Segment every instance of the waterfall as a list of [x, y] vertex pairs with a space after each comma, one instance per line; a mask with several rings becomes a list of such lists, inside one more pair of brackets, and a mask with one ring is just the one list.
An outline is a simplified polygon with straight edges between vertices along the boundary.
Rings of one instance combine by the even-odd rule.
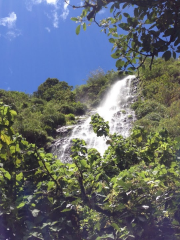
[[[133, 76], [128, 76], [123, 79], [116, 82], [110, 89], [100, 105], [95, 111], [91, 112], [91, 115], [97, 113], [104, 118], [104, 120], [109, 122], [110, 130], [111, 135], [116, 132], [120, 134], [125, 137], [128, 137], [131, 127], [131, 122], [135, 120], [135, 116], [134, 112], [130, 108], [130, 103], [132, 102], [133, 96], [131, 92], [131, 81], [135, 78], [134, 74]], [[96, 148], [100, 152], [101, 156], [107, 148], [106, 139], [103, 137], [97, 137], [95, 133], [94, 133], [90, 124], [91, 118], [90, 116], [84, 123], [75, 125], [74, 129], [73, 129], [70, 137], [63, 138], [57, 141], [54, 145], [52, 152], [63, 162], [71, 162], [70, 153], [70, 149], [72, 145], [72, 139], [77, 138], [83, 139], [87, 144], [87, 148]]]

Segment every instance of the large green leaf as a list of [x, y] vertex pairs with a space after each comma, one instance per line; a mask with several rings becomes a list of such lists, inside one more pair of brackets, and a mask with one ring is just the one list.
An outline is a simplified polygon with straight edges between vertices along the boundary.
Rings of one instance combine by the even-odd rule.
[[81, 27], [81, 25], [78, 25], [76, 29], [76, 34], [79, 35]]

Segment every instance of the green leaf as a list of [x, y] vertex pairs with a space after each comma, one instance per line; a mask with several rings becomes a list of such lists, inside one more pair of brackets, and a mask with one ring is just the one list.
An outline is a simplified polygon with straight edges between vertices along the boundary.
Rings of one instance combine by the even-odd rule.
[[110, 13], [112, 13], [114, 8], [114, 4], [113, 4], [110, 9]]
[[125, 63], [125, 62], [120, 59], [116, 62], [116, 67], [119, 68], [123, 67]]
[[10, 176], [9, 172], [5, 172], [4, 175], [4, 176], [10, 180], [11, 178], [11, 174]]
[[23, 173], [22, 172], [16, 175], [16, 179], [17, 181], [21, 181], [23, 178]]
[[76, 29], [76, 34], [79, 35], [81, 27], [81, 25], [78, 25]]
[[162, 56], [163, 59], [164, 57], [166, 62], [167, 61], [171, 58], [171, 52], [170, 51], [166, 51]]
[[80, 160], [81, 166], [86, 167], [88, 167], [87, 161], [85, 160]]
[[115, 43], [115, 39], [114, 38], [110, 38], [109, 41], [111, 43]]
[[26, 203], [25, 202], [21, 202], [17, 207], [18, 209], [24, 207]]
[[128, 31], [130, 26], [128, 25], [130, 24], [124, 23], [120, 23], [118, 26], [123, 29], [123, 30]]
[[71, 20], [74, 21], [79, 21], [79, 19], [74, 17], [72, 17]]
[[86, 23], [84, 21], [83, 26], [83, 30], [85, 31], [87, 27], [86, 28]]
[[117, 52], [114, 53], [110, 56], [115, 59], [119, 58], [119, 53], [115, 53]]
[[114, 235], [112, 234], [106, 234], [108, 235], [104, 235], [100, 237], [97, 237], [96, 240], [102, 239], [106, 240], [104, 239], [110, 239], [108, 238], [113, 239], [114, 239]]
[[110, 224], [115, 228], [113, 229], [115, 229], [119, 231], [121, 230], [119, 226], [115, 223]]
[[37, 232], [33, 232], [32, 234], [31, 232], [31, 236], [38, 238], [36, 239], [41, 239], [41, 240], [45, 239], [42, 237], [42, 234]]

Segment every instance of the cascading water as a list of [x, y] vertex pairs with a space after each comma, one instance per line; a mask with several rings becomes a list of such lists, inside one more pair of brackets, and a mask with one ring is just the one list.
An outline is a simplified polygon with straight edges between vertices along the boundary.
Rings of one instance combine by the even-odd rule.
[[[102, 117], [103, 117], [105, 121], [109, 121], [110, 131], [111, 134], [115, 133], [115, 132], [120, 134], [125, 137], [129, 136], [129, 132], [131, 127], [131, 123], [135, 118], [135, 114], [130, 108], [130, 103], [132, 102], [133, 96], [131, 92], [131, 80], [135, 78], [134, 74], [133, 76], [128, 76], [123, 79], [118, 81], [112, 86], [104, 99], [100, 105], [96, 110], [91, 113], [93, 114], [98, 113]], [[96, 148], [100, 152], [101, 156], [107, 148], [106, 139], [103, 137], [97, 137], [95, 133], [94, 133], [90, 124], [91, 118], [90, 116], [85, 122], [81, 124], [77, 124], [74, 128], [70, 137], [61, 139], [61, 140], [56, 142], [53, 147], [52, 152], [63, 162], [71, 162], [70, 154], [70, 150], [72, 143], [72, 139], [77, 138], [83, 139], [87, 144], [87, 148]]]

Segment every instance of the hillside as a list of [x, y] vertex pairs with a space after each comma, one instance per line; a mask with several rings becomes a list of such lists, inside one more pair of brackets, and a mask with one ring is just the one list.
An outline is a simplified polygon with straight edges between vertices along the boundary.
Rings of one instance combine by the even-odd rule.
[[[89, 107], [94, 104], [95, 100], [99, 101], [102, 92], [116, 79], [118, 73], [97, 74], [87, 84], [72, 91], [72, 87], [67, 84], [56, 79], [47, 79], [32, 96], [21, 93], [1, 90], [0, 95], [4, 103], [0, 103], [0, 223], [0, 239], [17, 240], [47, 240], [51, 239], [58, 240], [98, 240], [102, 239], [129, 240], [180, 240], [180, 194], [179, 190], [180, 184], [180, 174], [179, 161], [177, 157], [177, 152], [180, 148], [178, 116], [179, 118], [179, 60], [166, 62], [156, 59], [151, 71], [147, 68], [141, 72], [139, 77], [138, 100], [131, 106], [136, 112], [138, 120], [134, 123], [134, 127], [129, 137], [125, 138], [116, 133], [110, 135], [108, 124], [98, 114], [91, 116], [91, 124], [95, 133], [108, 139], [108, 148], [102, 157], [95, 148], [87, 149], [85, 141], [80, 139], [74, 139], [72, 149], [72, 163], [63, 163], [53, 155], [45, 152], [43, 148], [39, 148], [34, 142], [43, 147], [51, 137], [56, 137], [55, 130], [57, 126], [74, 122], [79, 115], [85, 112], [87, 106], [75, 100], [86, 99]], [[91, 90], [98, 85], [97, 93]], [[114, 80], [108, 76], [116, 76]]]
[[37, 146], [42, 147], [47, 147], [56, 136], [56, 129], [61, 126], [75, 123], [75, 119], [79, 116], [85, 114], [87, 107], [89, 107], [97, 105], [103, 97], [108, 88], [118, 77], [118, 72], [110, 71], [106, 74], [102, 71], [97, 70], [97, 71], [91, 74], [87, 81], [87, 84], [81, 86], [77, 86], [74, 91], [66, 82], [48, 78], [45, 82], [38, 87], [37, 91], [30, 95], [20, 92], [0, 90], [0, 101], [8, 105], [18, 113], [14, 123], [14, 130], [19, 133], [31, 143], [36, 143]]

